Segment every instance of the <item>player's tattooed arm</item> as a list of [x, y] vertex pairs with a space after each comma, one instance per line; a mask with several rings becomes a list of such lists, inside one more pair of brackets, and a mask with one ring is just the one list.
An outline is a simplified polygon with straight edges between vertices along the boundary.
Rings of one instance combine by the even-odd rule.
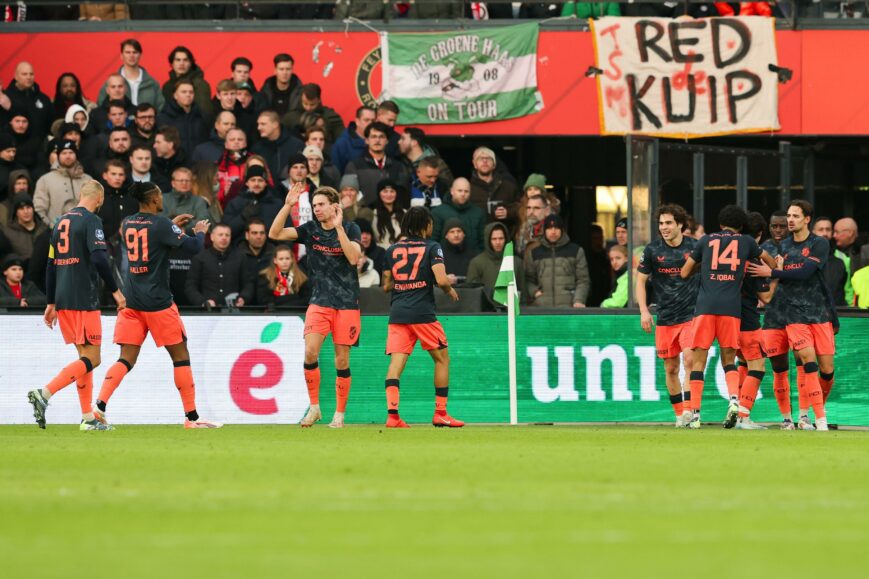
[[394, 280], [392, 274], [390, 270], [384, 270], [383, 273], [382, 288], [385, 292], [389, 292], [393, 290], [394, 284]]
[[436, 282], [440, 289], [454, 301], [459, 301], [459, 297], [456, 291], [451, 285], [443, 263], [437, 263], [432, 266], [432, 271], [435, 277]]
[[687, 279], [693, 275], [699, 267], [699, 262], [696, 262], [692, 256], [688, 256], [685, 263], [681, 269], [680, 275], [682, 279]]

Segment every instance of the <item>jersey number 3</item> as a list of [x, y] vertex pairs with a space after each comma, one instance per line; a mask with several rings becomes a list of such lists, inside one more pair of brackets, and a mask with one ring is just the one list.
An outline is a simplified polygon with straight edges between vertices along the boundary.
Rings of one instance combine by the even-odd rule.
[[[393, 275], [396, 281], [412, 281], [416, 279], [421, 261], [425, 252], [425, 247], [415, 247], [409, 248], [397, 247], [394, 251], [394, 256], [398, 260], [393, 267]], [[414, 258], [411, 274], [401, 272], [406, 268], [409, 261], [409, 255]]]
[[70, 219], [63, 219], [57, 224], [58, 238], [56, 245], [57, 253], [67, 253], [69, 250], [69, 237]]
[[147, 262], [149, 258], [148, 239], [148, 230], [144, 229], [138, 230], [134, 228], [128, 228], [125, 232], [125, 240], [128, 250], [128, 259], [132, 262], [138, 261]]
[[720, 249], [721, 239], [714, 239], [709, 241], [709, 245], [712, 249], [712, 259], [711, 270], [719, 270], [719, 264], [725, 265], [729, 265], [731, 271], [737, 271], [740, 261], [737, 255], [738, 244], [738, 240], [731, 240], [722, 252]]

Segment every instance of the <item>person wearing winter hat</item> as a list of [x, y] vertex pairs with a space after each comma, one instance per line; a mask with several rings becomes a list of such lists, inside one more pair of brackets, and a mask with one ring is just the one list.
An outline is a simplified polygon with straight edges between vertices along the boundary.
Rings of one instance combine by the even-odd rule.
[[340, 184], [338, 189], [341, 199], [343, 214], [348, 221], [352, 221], [361, 218], [367, 220], [370, 228], [370, 222], [373, 218], [373, 211], [367, 207], [360, 207], [359, 203], [363, 197], [359, 187], [358, 175], [346, 175], [341, 178]]
[[0, 224], [0, 230], [9, 242], [12, 252], [18, 256], [26, 267], [32, 255], [35, 239], [46, 230], [46, 226], [35, 218], [33, 201], [28, 194], [19, 194], [12, 199], [12, 209], [8, 223]]
[[519, 197], [518, 189], [515, 182], [496, 173], [497, 163], [495, 153], [488, 147], [479, 147], [473, 153], [472, 160], [474, 171], [470, 179], [471, 187], [471, 203], [481, 208], [486, 213], [488, 222], [497, 220], [503, 222], [512, 231], [516, 221]]
[[15, 255], [10, 255], [4, 260], [1, 268], [4, 279], [0, 283], [0, 307], [13, 308], [42, 307], [46, 305], [46, 297], [32, 281], [24, 280], [25, 262], [19, 257]]
[[373, 228], [370, 219], [358, 217], [353, 221], [359, 226], [361, 233], [361, 247], [365, 255], [371, 259], [378, 274], [382, 278], [383, 272], [384, 260], [386, 253], [385, 249], [377, 245], [375, 241]]
[[42, 154], [44, 142], [40, 136], [33, 130], [32, 123], [23, 109], [12, 107], [6, 116], [9, 120], [7, 127], [3, 127], [0, 132], [7, 131], [14, 139], [16, 152], [15, 156], [16, 162], [32, 174], [40, 174], [45, 161]]
[[267, 224], [272, 223], [283, 205], [282, 199], [268, 184], [266, 171], [264, 167], [253, 165], [248, 168], [246, 175], [245, 188], [241, 194], [231, 200], [226, 207], [223, 218], [223, 222], [231, 227], [233, 239], [243, 238], [247, 223], [251, 219], [255, 217]]
[[51, 228], [56, 219], [71, 209], [78, 203], [82, 186], [93, 179], [85, 173], [77, 158], [77, 148], [74, 142], [69, 140], [62, 140], [55, 143], [54, 150], [57, 154], [57, 166], [51, 171], [43, 176], [37, 181], [33, 198], [35, 210], [42, 221]]
[[[485, 288], [488, 295], [492, 295], [503, 258], [504, 249], [509, 238], [509, 232], [504, 224], [496, 221], [487, 225], [484, 230], [485, 250], [472, 259], [468, 267], [467, 282], [473, 284], [482, 284]], [[518, 255], [514, 255], [513, 262], [513, 268], [518, 290], [523, 301], [525, 301], [525, 277], [523, 260]]]
[[22, 167], [15, 160], [17, 150], [15, 140], [12, 136], [4, 132], [0, 132], [0, 203], [10, 195], [8, 192], [8, 182], [11, 172]]
[[557, 215], [548, 215], [543, 222], [544, 234], [540, 245], [529, 252], [525, 265], [526, 284], [531, 305], [539, 307], [560, 308], [584, 308], [590, 287], [590, 279], [584, 250], [570, 240], [564, 229], [563, 220]]
[[324, 156], [322, 150], [318, 147], [314, 145], [307, 145], [301, 154], [307, 159], [308, 173], [307, 178], [313, 183], [315, 187], [326, 186], [337, 188], [338, 182], [334, 181], [322, 171], [324, 164]]
[[615, 231], [616, 245], [623, 245], [627, 248], [628, 242], [628, 222], [627, 218], [623, 217], [616, 222]]
[[476, 246], [467, 239], [464, 223], [459, 217], [451, 217], [444, 223], [444, 237], [441, 243], [446, 271], [452, 285], [465, 282], [470, 262], [478, 253]]

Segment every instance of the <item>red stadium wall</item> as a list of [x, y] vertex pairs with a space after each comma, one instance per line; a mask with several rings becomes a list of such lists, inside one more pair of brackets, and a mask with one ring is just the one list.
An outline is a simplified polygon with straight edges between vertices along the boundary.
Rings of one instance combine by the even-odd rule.
[[[145, 46], [141, 64], [161, 83], [168, 77], [167, 54], [179, 43], [191, 49], [213, 88], [219, 80], [229, 76], [229, 65], [234, 56], [245, 55], [254, 62], [253, 76], [258, 86], [272, 71], [271, 57], [278, 52], [289, 52], [296, 58], [296, 72], [304, 82], [318, 82], [324, 89], [325, 102], [349, 121], [360, 101], [357, 89], [366, 56], [379, 45], [375, 33], [227, 32], [196, 32], [181, 34], [174, 32], [64, 33], [0, 34], [0, 80], [7, 85], [18, 61], [26, 59], [34, 64], [41, 89], [52, 97], [57, 76], [66, 71], [76, 72], [84, 85], [86, 97], [95, 98], [105, 77], [119, 67], [119, 41], [133, 35]], [[794, 70], [793, 81], [781, 86], [780, 115], [783, 135], [817, 134], [838, 135], [869, 135], [869, 87], [859, 65], [869, 59], [869, 31], [781, 31], [777, 33], [780, 65]], [[518, 119], [473, 125], [446, 125], [425, 127], [430, 134], [551, 135], [596, 135], [599, 131], [595, 81], [583, 75], [593, 60], [591, 35], [586, 32], [541, 32], [538, 53], [538, 81], [545, 105], [543, 112]], [[371, 79], [375, 95], [380, 87], [379, 66], [375, 66]]]

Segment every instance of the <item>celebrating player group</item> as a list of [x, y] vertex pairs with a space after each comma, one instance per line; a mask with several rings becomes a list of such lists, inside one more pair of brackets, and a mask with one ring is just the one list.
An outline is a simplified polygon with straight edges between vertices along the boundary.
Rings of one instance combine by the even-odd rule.
[[[702, 425], [700, 415], [709, 349], [717, 340], [729, 399], [723, 427], [751, 430], [766, 428], [752, 421], [750, 414], [766, 371], [764, 359], [769, 357], [774, 375], [774, 394], [782, 416], [782, 429], [829, 430], [824, 406], [833, 384], [833, 361], [838, 320], [832, 298], [824, 282], [823, 271], [829, 252], [828, 241], [809, 232], [814, 209], [807, 201], [794, 200], [786, 210], [772, 215], [770, 226], [771, 239], [758, 246], [767, 224], [759, 213], [747, 213], [735, 204], [724, 207], [719, 214], [720, 231], [695, 240], [682, 235], [687, 219], [686, 211], [678, 205], [662, 205], [656, 213], [660, 237], [645, 247], [638, 268], [635, 292], [641, 313], [641, 327], [651, 333], [653, 325], [647, 288], [649, 280], [657, 307], [656, 354], [664, 360], [667, 387], [676, 417], [676, 426], [697, 429]], [[791, 409], [788, 356], [792, 349], [797, 366], [799, 417], [795, 424]], [[762, 329], [759, 303], [767, 304]], [[682, 374], [688, 381], [680, 381], [680, 354]]]

